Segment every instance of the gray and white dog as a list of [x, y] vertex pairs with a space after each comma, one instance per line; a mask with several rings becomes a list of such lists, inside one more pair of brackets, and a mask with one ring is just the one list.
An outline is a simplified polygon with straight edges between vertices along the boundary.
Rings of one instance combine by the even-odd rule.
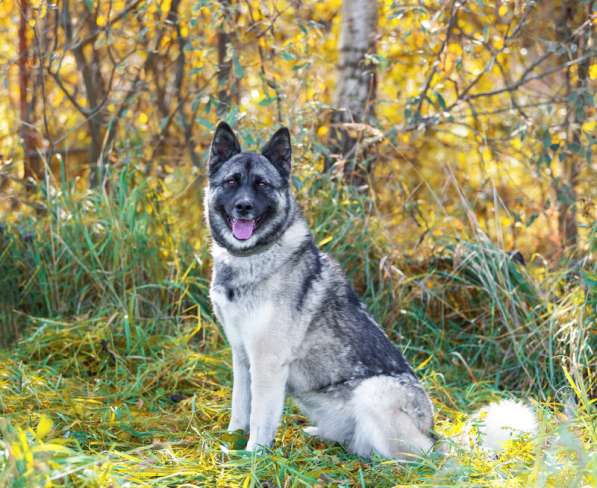
[[341, 443], [357, 455], [369, 456], [373, 453], [399, 459], [429, 451], [434, 443], [432, 405], [426, 393], [398, 348], [393, 345], [362, 304], [338, 264], [315, 245], [304, 218], [291, 192], [289, 181], [291, 169], [291, 144], [289, 131], [285, 128], [278, 130], [260, 153], [242, 152], [237, 138], [227, 124], [219, 123], [213, 139], [209, 159], [209, 181], [205, 196], [206, 215], [213, 239], [214, 269], [210, 293], [214, 311], [231, 345], [233, 358], [232, 412], [228, 429], [249, 431], [247, 451], [271, 445], [281, 419], [286, 393], [290, 394], [315, 426], [305, 430], [310, 434]]

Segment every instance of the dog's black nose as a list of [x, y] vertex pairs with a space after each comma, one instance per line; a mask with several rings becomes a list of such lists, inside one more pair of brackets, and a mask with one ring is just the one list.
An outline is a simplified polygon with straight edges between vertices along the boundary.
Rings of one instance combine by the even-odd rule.
[[238, 212], [243, 213], [247, 213], [254, 209], [252, 201], [246, 200], [241, 200], [235, 204], [235, 208]]

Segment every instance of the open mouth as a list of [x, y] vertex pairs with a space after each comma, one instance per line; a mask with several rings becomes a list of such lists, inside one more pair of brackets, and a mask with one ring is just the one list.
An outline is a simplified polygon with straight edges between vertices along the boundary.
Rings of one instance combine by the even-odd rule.
[[230, 217], [227, 219], [233, 234], [235, 238], [242, 241], [247, 240], [251, 238], [260, 222], [261, 218], [253, 219], [238, 219]]

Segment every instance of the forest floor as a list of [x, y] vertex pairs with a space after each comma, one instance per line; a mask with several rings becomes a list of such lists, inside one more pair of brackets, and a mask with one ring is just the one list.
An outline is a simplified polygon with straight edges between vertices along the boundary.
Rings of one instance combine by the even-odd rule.
[[[554, 415], [552, 405], [536, 404], [542, 418], [539, 440], [515, 442], [495, 459], [480, 451], [457, 450], [445, 457], [433, 455], [405, 463], [377, 458], [369, 460], [350, 455], [340, 446], [308, 437], [302, 430], [306, 421], [289, 402], [272, 451], [259, 457], [241, 450], [246, 438], [225, 433], [231, 394], [230, 351], [199, 351], [192, 338], [214, 324], [197, 324], [195, 330], [174, 335], [147, 337], [141, 354], [125, 354], [126, 346], [109, 342], [114, 324], [110, 316], [100, 320], [81, 318], [71, 322], [47, 321], [11, 352], [0, 355], [0, 432], [0, 486], [21, 486], [205, 486], [445, 486], [595, 486], [597, 467], [594, 420], [585, 415], [572, 419]], [[438, 406], [438, 433], [451, 436], [462, 426], [463, 414], [448, 404]], [[477, 402], [483, 397], [495, 398], [495, 390], [475, 384]], [[436, 376], [422, 373], [432, 395], [441, 385]], [[130, 344], [143, 339], [133, 333]], [[467, 392], [453, 392], [462, 401]]]

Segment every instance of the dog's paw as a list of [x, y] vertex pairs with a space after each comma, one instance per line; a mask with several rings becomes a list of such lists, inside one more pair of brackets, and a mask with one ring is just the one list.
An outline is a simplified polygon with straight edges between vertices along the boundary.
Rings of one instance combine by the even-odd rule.
[[245, 451], [254, 453], [257, 455], [263, 455], [267, 453], [268, 448], [269, 447], [261, 444], [258, 444], [250, 439], [249, 440], [249, 441], [244, 449]]
[[320, 436], [319, 435], [319, 430], [317, 427], [313, 426], [308, 426], [303, 429], [303, 432], [309, 436], [316, 437]]
[[236, 421], [231, 420], [227, 428], [227, 431], [232, 433], [237, 431], [248, 432], [249, 430], [249, 426], [248, 422]]

